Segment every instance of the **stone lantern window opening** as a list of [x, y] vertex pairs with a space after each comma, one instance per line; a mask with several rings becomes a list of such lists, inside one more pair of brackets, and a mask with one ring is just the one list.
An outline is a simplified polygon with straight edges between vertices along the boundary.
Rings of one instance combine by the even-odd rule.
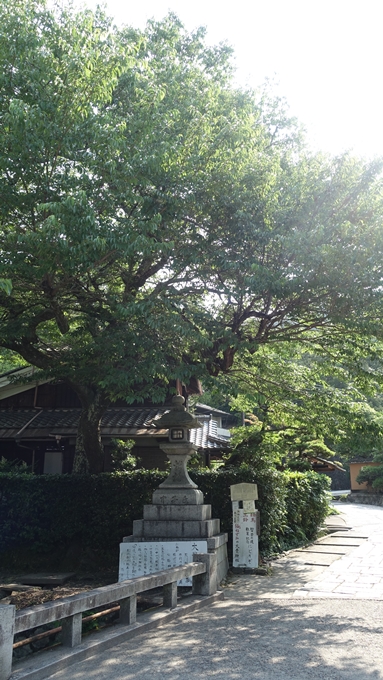
[[188, 434], [186, 429], [182, 428], [171, 428], [169, 431], [169, 437], [170, 441], [188, 441]]

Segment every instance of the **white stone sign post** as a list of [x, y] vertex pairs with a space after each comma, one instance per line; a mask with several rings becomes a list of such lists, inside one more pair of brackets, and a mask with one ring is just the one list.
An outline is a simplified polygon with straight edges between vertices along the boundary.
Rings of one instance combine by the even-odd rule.
[[259, 511], [255, 509], [255, 505], [254, 501], [258, 499], [257, 484], [242, 483], [230, 486], [233, 514], [233, 568], [238, 569], [256, 569], [258, 566], [258, 537], [260, 532]]

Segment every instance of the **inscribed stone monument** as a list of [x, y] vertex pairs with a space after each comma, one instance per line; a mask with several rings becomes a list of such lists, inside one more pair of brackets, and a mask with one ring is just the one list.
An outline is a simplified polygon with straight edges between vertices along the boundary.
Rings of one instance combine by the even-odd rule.
[[254, 569], [258, 567], [258, 561], [259, 557], [258, 548], [258, 537], [260, 532], [259, 513], [255, 508], [254, 500], [258, 499], [257, 484], [252, 484], [244, 483], [230, 486], [233, 512], [233, 568]]

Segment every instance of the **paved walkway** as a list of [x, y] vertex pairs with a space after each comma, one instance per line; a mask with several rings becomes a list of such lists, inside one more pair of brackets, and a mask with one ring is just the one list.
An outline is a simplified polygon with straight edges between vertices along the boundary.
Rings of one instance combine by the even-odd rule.
[[225, 600], [182, 619], [165, 625], [151, 634], [145, 634], [54, 676], [56, 680], [146, 680], [163, 677], [172, 680], [200, 680], [208, 677], [214, 680], [383, 680], [383, 508], [339, 504], [339, 508], [346, 513], [339, 522], [353, 528], [346, 535], [352, 535], [359, 546], [331, 546], [332, 552], [320, 545], [317, 551], [294, 551], [274, 563], [273, 574], [269, 577], [246, 575], [233, 578], [225, 589]]
[[334, 536], [340, 547], [360, 543], [352, 551], [337, 559], [317, 577], [307, 582], [303, 588], [295, 591], [295, 595], [315, 597], [328, 597], [377, 600], [383, 600], [383, 509], [372, 506], [360, 506], [348, 504], [337, 503], [336, 508], [341, 510], [352, 530], [338, 532]]

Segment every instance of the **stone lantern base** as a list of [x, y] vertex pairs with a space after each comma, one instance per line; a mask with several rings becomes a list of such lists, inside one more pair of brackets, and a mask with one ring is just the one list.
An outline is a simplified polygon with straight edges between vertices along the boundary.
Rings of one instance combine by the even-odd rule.
[[[211, 505], [204, 504], [203, 494], [189, 477], [186, 467], [187, 462], [196, 447], [187, 442], [183, 444], [167, 443], [161, 446], [171, 461], [171, 470], [169, 476], [152, 495], [152, 505], [145, 505], [143, 511], [143, 519], [133, 521], [133, 535], [123, 538], [120, 555], [120, 571], [119, 580], [142, 575], [192, 560], [193, 553], [198, 552], [216, 553], [217, 559], [218, 583], [226, 577], [228, 569], [227, 547], [228, 535], [220, 532], [220, 520], [211, 518], [212, 512]], [[135, 544], [128, 548], [127, 544]]]

